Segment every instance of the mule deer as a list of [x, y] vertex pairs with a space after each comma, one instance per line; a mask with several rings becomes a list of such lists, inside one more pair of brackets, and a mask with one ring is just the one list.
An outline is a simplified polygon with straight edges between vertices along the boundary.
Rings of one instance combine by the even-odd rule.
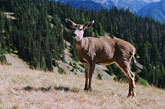
[[68, 24], [72, 27], [73, 31], [73, 36], [76, 40], [76, 47], [78, 55], [80, 61], [84, 63], [85, 71], [85, 86], [84, 90], [91, 90], [91, 82], [93, 73], [95, 68], [95, 64], [102, 65], [109, 65], [113, 63], [116, 63], [119, 67], [127, 76], [129, 80], [129, 90], [128, 97], [132, 96], [132, 97], [136, 96], [135, 90], [135, 86], [134, 75], [130, 69], [130, 67], [131, 59], [134, 58], [136, 51], [135, 47], [128, 42], [125, 41], [117, 38], [113, 38], [99, 37], [101, 38], [87, 37], [83, 38], [84, 30], [89, 27], [93, 25], [94, 21], [89, 22], [83, 25], [81, 24], [77, 24], [72, 21], [68, 19], [66, 19], [67, 24]]

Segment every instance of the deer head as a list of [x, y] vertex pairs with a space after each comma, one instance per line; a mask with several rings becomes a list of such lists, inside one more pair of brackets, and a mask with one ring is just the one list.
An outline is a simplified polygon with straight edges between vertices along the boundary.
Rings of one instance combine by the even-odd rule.
[[71, 27], [73, 31], [73, 36], [76, 40], [77, 41], [81, 41], [83, 37], [84, 33], [84, 30], [89, 27], [91, 27], [94, 23], [94, 21], [92, 21], [88, 22], [83, 25], [84, 24], [77, 24], [72, 21], [68, 19], [66, 19], [66, 23], [69, 24], [70, 28]]

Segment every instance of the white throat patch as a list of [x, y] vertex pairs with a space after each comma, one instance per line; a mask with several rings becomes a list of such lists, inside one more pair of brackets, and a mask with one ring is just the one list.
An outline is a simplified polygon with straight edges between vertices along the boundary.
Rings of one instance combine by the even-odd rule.
[[76, 35], [75, 38], [77, 41], [81, 41], [83, 37], [84, 31], [85, 30], [80, 30], [76, 29], [74, 33]]

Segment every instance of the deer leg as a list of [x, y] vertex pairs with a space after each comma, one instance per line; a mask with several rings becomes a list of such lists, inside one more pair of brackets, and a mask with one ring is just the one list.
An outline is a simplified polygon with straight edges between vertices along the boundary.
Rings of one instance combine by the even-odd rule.
[[89, 72], [89, 67], [90, 67], [88, 63], [84, 63], [85, 71], [85, 85], [84, 90], [88, 90], [88, 84]]
[[134, 78], [135, 76], [134, 75], [130, 69], [130, 62], [126, 62], [122, 63], [118, 63], [121, 69], [127, 76], [129, 80], [129, 90], [128, 97], [131, 97], [129, 96], [135, 97], [136, 96], [135, 89], [135, 83]]
[[89, 85], [88, 90], [92, 90], [91, 85], [92, 77], [95, 67], [95, 63], [90, 63], [89, 78]]
[[135, 80], [134, 79], [135, 77], [131, 70], [129, 68], [129, 77], [128, 75], [129, 81], [129, 90], [128, 97], [132, 96], [133, 97], [137, 96], [136, 95], [135, 90]]
[[131, 97], [132, 95], [132, 98], [136, 96], [135, 90], [135, 86], [134, 75], [130, 69], [128, 68], [124, 69], [123, 69], [127, 76], [128, 76], [129, 82], [129, 88], [128, 97]]

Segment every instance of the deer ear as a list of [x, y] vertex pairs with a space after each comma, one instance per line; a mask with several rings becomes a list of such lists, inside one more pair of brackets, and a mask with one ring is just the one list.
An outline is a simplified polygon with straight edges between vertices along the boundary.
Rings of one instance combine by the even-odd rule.
[[66, 23], [70, 25], [70, 26], [74, 28], [76, 25], [74, 22], [68, 19], [64, 20], [66, 21]]
[[84, 23], [84, 29], [85, 29], [92, 26], [94, 24], [94, 20], [89, 22], [88, 21], [85, 25]]

